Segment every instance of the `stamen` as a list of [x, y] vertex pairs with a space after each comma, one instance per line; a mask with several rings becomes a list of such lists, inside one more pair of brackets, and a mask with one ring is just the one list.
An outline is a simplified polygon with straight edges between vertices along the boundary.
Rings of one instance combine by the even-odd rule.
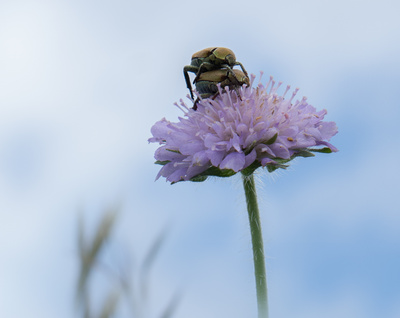
[[227, 87], [226, 85], [225, 89], [227, 93], [230, 104], [231, 107], [233, 105], [230, 92], [228, 85]]
[[290, 89], [291, 86], [289, 85], [287, 85], [286, 89], [283, 95], [282, 96], [283, 99], [287, 93]]
[[251, 74], [250, 77], [250, 86], [248, 87], [252, 87], [253, 85], [253, 83], [256, 77], [254, 74]]
[[270, 89], [270, 93], [268, 94], [272, 94], [274, 86], [276, 82], [273, 80], [272, 81], [272, 85]]
[[262, 79], [264, 72], [262, 71], [260, 71], [260, 75], [259, 84], [262, 80]]
[[190, 110], [189, 109], [185, 103], [184, 103], [182, 99], [180, 99], [180, 106], [179, 104], [175, 102], [174, 105], [178, 108], [185, 114], [188, 114], [186, 113]]
[[271, 75], [270, 78], [268, 82], [265, 87], [265, 91], [267, 91], [270, 84], [273, 80], [273, 78]]
[[299, 88], [296, 88], [292, 94], [292, 96], [290, 100], [288, 101], [291, 103], [293, 99], [296, 95], [299, 90]]

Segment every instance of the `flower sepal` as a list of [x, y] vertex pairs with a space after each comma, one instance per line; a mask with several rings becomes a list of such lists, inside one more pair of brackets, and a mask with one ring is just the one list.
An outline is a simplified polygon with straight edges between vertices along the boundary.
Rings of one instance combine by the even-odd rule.
[[311, 149], [305, 148], [303, 149], [298, 149], [290, 158], [286, 159], [279, 158], [275, 158], [270, 162], [265, 165], [267, 169], [270, 173], [280, 168], [285, 169], [289, 167], [287, 163], [296, 158], [297, 157], [312, 157], [316, 156], [311, 152]]
[[257, 169], [260, 167], [261, 167], [261, 163], [258, 161], [256, 161], [241, 171], [242, 174], [247, 177], [248, 176], [252, 175], [255, 171]]
[[331, 153], [333, 152], [331, 148], [327, 147], [323, 147], [325, 148], [308, 148], [308, 151], [322, 153]]
[[226, 177], [230, 177], [238, 173], [230, 169], [221, 169], [217, 167], [212, 166], [205, 171], [194, 177], [190, 179], [190, 181], [197, 182], [202, 182], [206, 180], [209, 176], [222, 177], [222, 178]]
[[171, 161], [165, 160], [167, 161], [161, 161], [157, 160], [156, 162], [155, 160], [155, 164], [162, 165], [163, 166], [169, 163]]

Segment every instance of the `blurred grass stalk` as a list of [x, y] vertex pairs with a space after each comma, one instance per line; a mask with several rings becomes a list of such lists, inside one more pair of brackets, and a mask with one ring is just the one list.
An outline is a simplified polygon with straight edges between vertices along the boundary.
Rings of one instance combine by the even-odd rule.
[[[77, 286], [76, 302], [78, 311], [83, 318], [105, 318], [116, 317], [118, 310], [121, 306], [126, 305], [132, 318], [146, 317], [145, 306], [149, 292], [149, 282], [151, 269], [155, 262], [160, 251], [166, 235], [166, 230], [159, 234], [149, 248], [140, 267], [137, 291], [131, 283], [132, 278], [116, 274], [111, 271], [114, 277], [114, 286], [109, 288], [106, 298], [99, 312], [93, 309], [90, 285], [90, 280], [94, 275], [95, 270], [101, 265], [101, 254], [105, 247], [107, 241], [111, 240], [112, 234], [118, 214], [118, 209], [112, 209], [105, 212], [91, 240], [86, 237], [85, 227], [83, 216], [80, 214], [78, 228], [78, 247], [79, 253], [80, 269]], [[180, 298], [179, 293], [175, 294], [158, 317], [162, 318], [170, 318], [174, 313]], [[123, 305], [123, 295], [126, 302]]]
[[117, 210], [111, 210], [105, 213], [97, 228], [93, 238], [90, 242], [86, 242], [85, 227], [83, 217], [83, 215], [80, 215], [78, 227], [78, 245], [80, 264], [80, 271], [78, 280], [77, 295], [77, 301], [78, 309], [81, 310], [83, 318], [90, 318], [95, 317], [108, 318], [113, 316], [117, 308], [120, 295], [119, 291], [114, 291], [109, 293], [99, 314], [93, 314], [91, 306], [91, 299], [89, 290], [89, 279], [93, 274], [95, 268], [99, 260], [100, 254], [111, 234], [117, 215]]

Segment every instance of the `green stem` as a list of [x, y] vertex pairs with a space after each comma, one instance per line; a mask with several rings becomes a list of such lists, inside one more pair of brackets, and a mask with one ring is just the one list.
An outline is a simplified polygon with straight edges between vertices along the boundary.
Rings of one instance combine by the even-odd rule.
[[252, 241], [255, 276], [258, 308], [258, 318], [268, 318], [268, 310], [267, 287], [264, 250], [260, 217], [257, 199], [255, 183], [253, 174], [248, 176], [242, 175], [247, 205]]

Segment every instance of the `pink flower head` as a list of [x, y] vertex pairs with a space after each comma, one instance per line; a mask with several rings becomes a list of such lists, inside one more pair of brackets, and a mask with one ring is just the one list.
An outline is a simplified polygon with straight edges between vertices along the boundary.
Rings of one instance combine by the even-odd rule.
[[[189, 108], [181, 99], [181, 104], [184, 115], [175, 123], [163, 119], [157, 122], [151, 129], [153, 137], [148, 142], [156, 142], [161, 145], [155, 152], [156, 163], [163, 165], [157, 177], [163, 176], [172, 183], [185, 180], [204, 181], [208, 175], [221, 176], [230, 176], [240, 171], [246, 174], [250, 174], [260, 167], [266, 167], [270, 172], [278, 168], [287, 168], [286, 163], [298, 156], [308, 157], [313, 156], [313, 152], [321, 152], [328, 153], [338, 151], [335, 147], [328, 142], [337, 132], [336, 123], [323, 121], [326, 110], [317, 112], [315, 108], [307, 103], [305, 96], [301, 100], [293, 101], [298, 89], [294, 91], [289, 99], [284, 99], [290, 88], [288, 85], [282, 96], [278, 95], [277, 91], [281, 84], [275, 85], [272, 76], [266, 86], [259, 84], [256, 88], [243, 86], [236, 91], [219, 88], [219, 93], [215, 99], [209, 98], [203, 99], [198, 102], [196, 111]], [[253, 75], [250, 83], [254, 82]]]

